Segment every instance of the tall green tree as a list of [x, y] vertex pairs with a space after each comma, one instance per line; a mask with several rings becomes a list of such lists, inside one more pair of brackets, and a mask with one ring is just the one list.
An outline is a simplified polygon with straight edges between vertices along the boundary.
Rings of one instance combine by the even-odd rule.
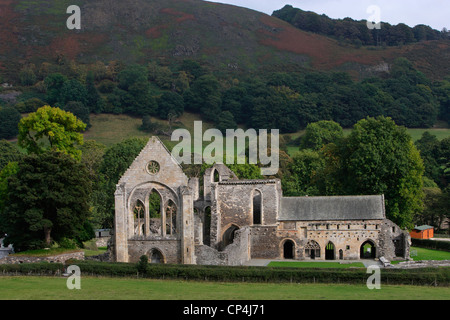
[[101, 190], [105, 195], [98, 204], [99, 215], [101, 215], [102, 219], [101, 223], [103, 227], [110, 228], [113, 226], [114, 216], [114, 194], [118, 181], [141, 151], [147, 143], [147, 139], [143, 138], [131, 138], [123, 141], [112, 146], [106, 150], [101, 164], [99, 168], [99, 172], [101, 175], [102, 182]]
[[9, 142], [5, 140], [0, 140], [0, 172], [8, 163], [12, 162], [16, 162], [20, 160], [22, 158], [23, 154], [17, 147], [16, 145]]
[[9, 139], [17, 136], [18, 132], [18, 124], [21, 118], [21, 114], [15, 108], [11, 107], [0, 107], [0, 139]]
[[89, 72], [86, 78], [86, 105], [91, 113], [92, 112], [98, 113], [102, 112], [105, 105], [105, 101], [103, 99], [100, 95], [96, 87], [95, 86], [95, 81], [94, 83], [95, 78], [93, 72]]
[[51, 105], [53, 105], [59, 102], [60, 100], [60, 93], [64, 84], [68, 81], [67, 77], [59, 73], [53, 73], [49, 75], [44, 79], [44, 82], [46, 90], [46, 94], [45, 101]]
[[357, 123], [337, 156], [341, 160], [338, 169], [340, 174], [336, 178], [341, 179], [345, 194], [375, 195], [384, 194], [386, 203], [386, 216], [403, 228], [409, 228], [413, 226], [413, 218], [416, 213], [421, 211], [423, 203], [422, 178], [424, 170], [423, 162], [418, 151], [413, 143], [411, 136], [407, 133], [405, 128], [397, 126], [392, 119], [384, 117], [363, 119]]
[[45, 106], [30, 114], [26, 117], [21, 119], [19, 126], [18, 144], [30, 153], [35, 153], [39, 154], [51, 149], [68, 154], [79, 160], [81, 156], [81, 151], [75, 147], [83, 144], [83, 135], [81, 134], [85, 129], [87, 125], [77, 118], [72, 113], [64, 111], [58, 108], [53, 108], [49, 106]]
[[315, 196], [320, 195], [318, 184], [322, 176], [325, 165], [325, 160], [318, 152], [308, 149], [297, 152], [292, 158], [292, 162], [288, 163], [288, 170], [290, 174], [282, 180], [283, 188], [283, 193], [287, 196], [306, 196], [304, 195]]
[[325, 145], [329, 143], [335, 142], [340, 139], [344, 136], [343, 128], [337, 123], [333, 121], [322, 120], [322, 121], [317, 122], [309, 124], [306, 128], [305, 133], [301, 141], [300, 149], [306, 149], [319, 150]]
[[79, 239], [79, 235], [85, 233], [85, 223], [90, 215], [88, 203], [91, 186], [85, 166], [71, 157], [59, 152], [51, 151], [37, 155], [33, 154], [26, 157], [18, 163], [17, 173], [8, 179], [7, 194], [7, 203], [2, 214], [2, 221], [8, 235], [5, 242], [14, 244], [15, 250], [19, 251], [51, 245], [52, 241], [59, 241], [64, 238], [76, 239], [84, 242], [88, 239]]

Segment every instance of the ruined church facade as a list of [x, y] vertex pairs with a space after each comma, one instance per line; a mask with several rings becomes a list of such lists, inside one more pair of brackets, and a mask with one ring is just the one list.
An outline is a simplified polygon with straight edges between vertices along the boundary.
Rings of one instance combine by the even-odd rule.
[[241, 180], [224, 164], [216, 164], [206, 170], [201, 182], [198, 178], [188, 178], [176, 160], [157, 137], [152, 137], [118, 183], [115, 194], [114, 258], [119, 262], [137, 262], [142, 255], [147, 255], [152, 263], [228, 265], [241, 265], [252, 259], [337, 260], [374, 259], [384, 257], [389, 260], [409, 257], [410, 235], [385, 217], [384, 195], [323, 197], [283, 197], [280, 179], [250, 180]]

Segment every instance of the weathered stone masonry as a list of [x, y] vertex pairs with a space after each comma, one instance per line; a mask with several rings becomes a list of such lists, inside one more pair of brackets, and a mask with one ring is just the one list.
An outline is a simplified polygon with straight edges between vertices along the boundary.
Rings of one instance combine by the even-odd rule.
[[280, 179], [252, 180], [239, 180], [229, 168], [222, 164], [217, 164], [205, 171], [202, 191], [197, 178], [187, 178], [180, 166], [158, 138], [153, 136], [118, 183], [115, 195], [116, 212], [115, 216], [114, 253], [116, 261], [131, 262], [138, 261], [141, 255], [147, 255], [152, 262], [167, 263], [231, 265], [241, 265], [250, 259], [339, 260], [349, 260], [384, 257], [390, 259], [409, 257], [409, 235], [385, 217], [383, 196], [311, 197], [283, 197]]

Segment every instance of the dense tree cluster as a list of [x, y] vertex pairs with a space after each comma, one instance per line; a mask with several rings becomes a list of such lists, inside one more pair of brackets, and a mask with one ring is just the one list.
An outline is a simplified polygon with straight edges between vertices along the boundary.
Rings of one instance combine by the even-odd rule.
[[349, 136], [344, 136], [340, 127], [337, 123], [322, 121], [308, 126], [300, 144], [300, 152], [294, 155], [283, 180], [283, 192], [291, 196], [308, 195], [312, 196], [325, 195], [371, 195], [384, 194], [386, 202], [386, 213], [387, 217], [402, 227], [409, 228], [413, 226], [414, 217], [421, 209], [423, 196], [422, 189], [423, 162], [418, 151], [404, 127], [397, 126], [392, 119], [383, 117], [361, 119], [353, 128]]
[[[20, 112], [34, 112], [43, 105], [48, 104], [73, 113], [87, 125], [86, 130], [90, 127], [90, 113], [128, 114], [145, 118], [143, 127], [148, 131], [157, 132], [149, 117], [155, 117], [173, 122], [186, 111], [200, 114], [203, 120], [213, 123], [219, 130], [232, 129], [240, 125], [255, 128], [277, 128], [282, 133], [296, 132], [305, 128], [310, 123], [322, 120], [331, 120], [348, 129], [363, 117], [390, 116], [397, 124], [412, 128], [430, 128], [439, 120], [448, 121], [450, 116], [450, 80], [432, 81], [414, 68], [411, 62], [404, 58], [398, 58], [384, 77], [372, 77], [357, 82], [344, 72], [299, 71], [295, 72], [269, 72], [261, 74], [243, 75], [218, 74], [207, 70], [197, 62], [189, 60], [168, 67], [151, 62], [147, 65], [124, 65], [119, 63], [84, 65], [59, 66], [46, 73], [41, 71], [34, 85], [25, 89], [18, 102], [12, 106]], [[13, 114], [7, 105], [0, 109], [0, 116], [7, 117], [13, 125], [17, 121], [17, 111]], [[9, 136], [14, 136], [14, 130], [10, 129]]]
[[422, 24], [411, 28], [403, 23], [393, 25], [383, 22], [381, 29], [368, 29], [366, 20], [357, 21], [350, 18], [340, 19], [332, 19], [327, 16], [295, 8], [290, 5], [287, 5], [280, 10], [274, 11], [272, 15], [285, 21], [302, 30], [321, 34], [333, 37], [341, 41], [360, 46], [395, 46], [417, 42], [430, 40], [449, 39], [450, 33], [445, 29], [441, 31], [435, 30], [428, 26]]

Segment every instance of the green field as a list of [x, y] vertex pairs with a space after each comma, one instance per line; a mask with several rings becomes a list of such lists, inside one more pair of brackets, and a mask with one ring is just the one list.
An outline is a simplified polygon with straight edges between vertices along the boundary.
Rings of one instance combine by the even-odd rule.
[[[92, 114], [90, 120], [92, 126], [84, 135], [85, 140], [95, 140], [107, 146], [110, 146], [123, 140], [132, 137], [149, 137], [153, 135], [142, 131], [138, 129], [142, 124], [142, 118], [125, 115], [99, 114], [99, 115]], [[439, 140], [450, 137], [450, 128], [434, 128], [432, 129], [408, 129], [408, 131], [414, 141], [420, 139], [423, 133], [427, 131], [436, 136]], [[185, 112], [177, 121], [172, 128], [184, 128], [193, 134], [194, 125], [194, 121], [201, 121], [200, 117], [195, 114]], [[171, 142], [169, 136], [161, 136], [160, 138], [170, 150], [178, 142]], [[288, 154], [292, 156], [298, 151], [298, 146], [292, 144], [287, 146]], [[304, 134], [304, 129], [295, 133], [285, 135], [290, 137], [293, 141]], [[154, 118], [151, 119], [168, 128], [167, 121]], [[212, 123], [203, 122], [203, 131], [213, 127]], [[345, 129], [344, 132], [347, 136], [351, 131], [351, 129]], [[204, 144], [209, 144], [209, 141]]]
[[2, 293], [0, 299], [9, 300], [31, 300], [35, 299], [44, 300], [149, 300], [284, 300], [393, 300], [415, 299], [420, 300], [450, 300], [450, 288], [440, 287], [396, 286], [387, 285], [382, 286], [380, 290], [369, 290], [365, 284], [357, 285], [294, 284], [248, 283], [222, 283], [187, 281], [137, 279], [121, 278], [107, 278], [81, 277], [81, 290], [69, 290], [66, 286], [67, 278], [55, 277], [33, 277], [0, 277], [0, 285]]
[[[445, 251], [428, 249], [424, 248], [415, 247], [411, 247], [410, 252], [410, 256], [414, 261], [427, 260], [450, 260], [450, 252]], [[394, 261], [393, 264], [398, 263], [398, 261]]]

